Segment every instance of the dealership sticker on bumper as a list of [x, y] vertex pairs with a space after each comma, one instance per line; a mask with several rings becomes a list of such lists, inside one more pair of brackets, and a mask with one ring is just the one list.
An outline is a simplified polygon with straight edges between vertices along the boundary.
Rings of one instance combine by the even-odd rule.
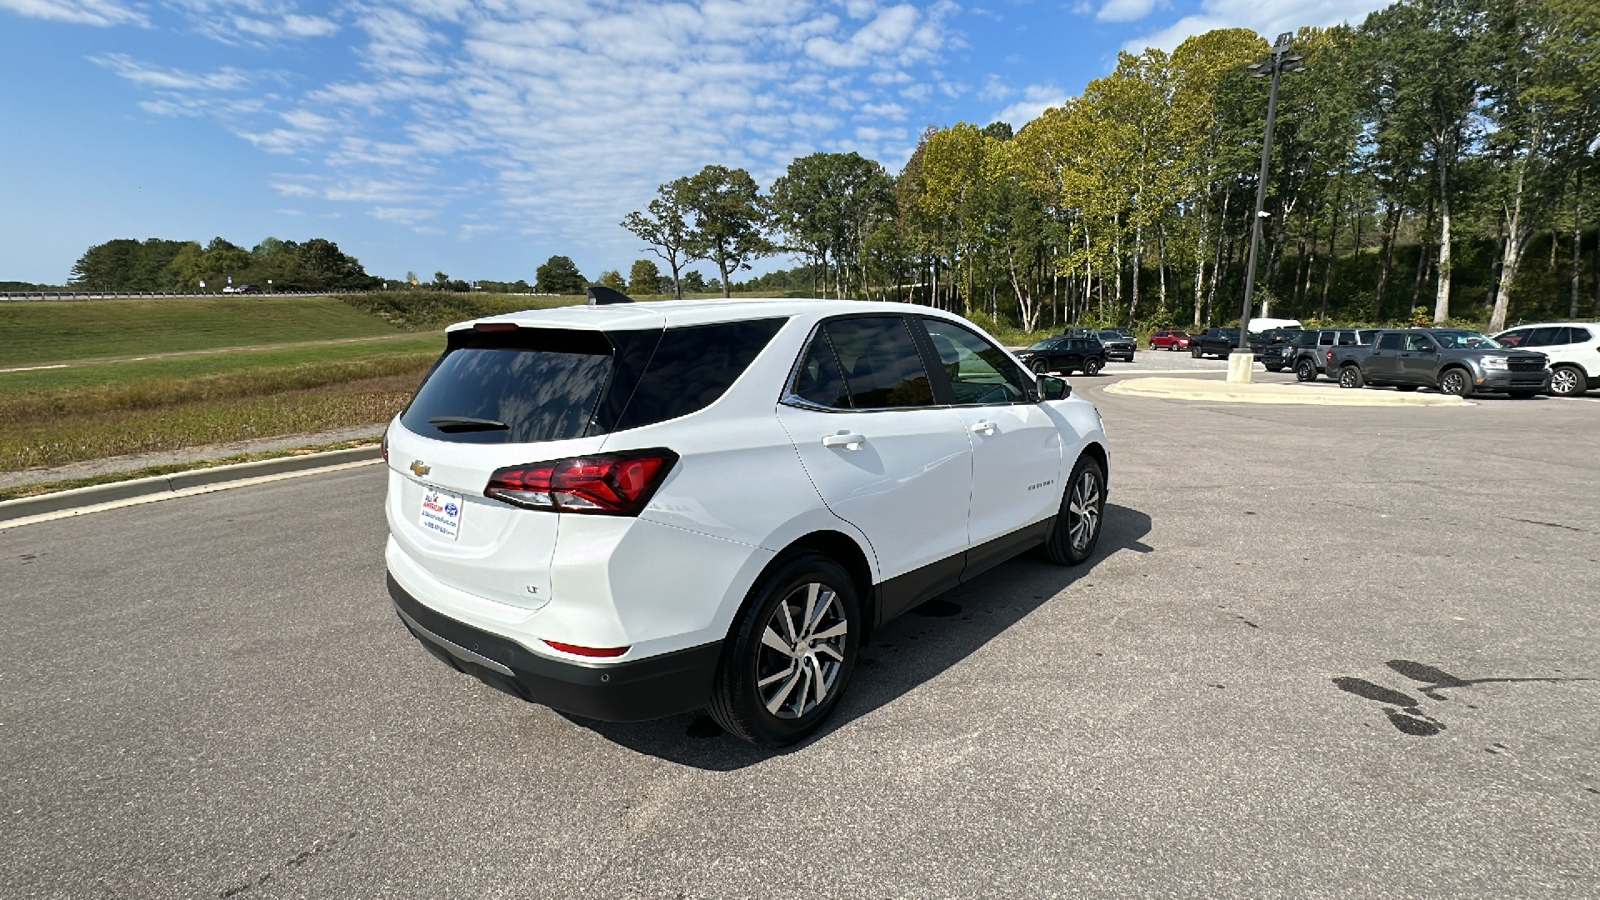
[[450, 540], [455, 540], [458, 536], [463, 506], [461, 496], [429, 488], [425, 488], [421, 503], [419, 523], [423, 528]]

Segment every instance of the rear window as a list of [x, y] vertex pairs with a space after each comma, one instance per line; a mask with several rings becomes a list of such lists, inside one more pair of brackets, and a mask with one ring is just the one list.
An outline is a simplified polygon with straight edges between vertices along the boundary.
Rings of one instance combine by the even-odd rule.
[[646, 426], [701, 410], [722, 396], [787, 320], [780, 318], [673, 329], [611, 332], [523, 328], [497, 332], [452, 331], [450, 345], [401, 417], [402, 426], [420, 435], [459, 443], [517, 443], [562, 440]]
[[402, 426], [419, 435], [459, 443], [517, 443], [568, 439], [584, 435], [611, 368], [613, 348], [601, 333], [552, 329], [520, 329], [500, 332], [453, 332], [450, 345], [401, 417]]

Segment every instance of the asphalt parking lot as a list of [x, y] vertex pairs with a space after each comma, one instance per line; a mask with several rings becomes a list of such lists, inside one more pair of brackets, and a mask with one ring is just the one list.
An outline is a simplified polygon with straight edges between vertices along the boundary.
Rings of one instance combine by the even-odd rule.
[[[1125, 363], [1073, 385], [1101, 407], [1112, 444], [1110, 506], [1098, 556], [1078, 570], [1020, 558], [880, 630], [830, 728], [787, 754], [762, 754], [692, 715], [632, 726], [578, 721], [513, 700], [443, 668], [403, 631], [383, 594], [381, 472], [374, 466], [0, 531], [0, 802], [0, 896], [9, 897], [1304, 897], [1600, 896], [1600, 464], [1600, 404], [1547, 398], [1438, 409], [1234, 405], [1106, 395]], [[1188, 367], [1187, 355], [1141, 352], [1135, 369]]]

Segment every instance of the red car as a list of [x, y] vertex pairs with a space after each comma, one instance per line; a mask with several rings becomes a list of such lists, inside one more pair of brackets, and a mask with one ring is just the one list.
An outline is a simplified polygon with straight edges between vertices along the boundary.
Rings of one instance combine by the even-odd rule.
[[1159, 330], [1149, 335], [1149, 349], [1183, 350], [1189, 348], [1190, 335], [1185, 332], [1173, 330]]

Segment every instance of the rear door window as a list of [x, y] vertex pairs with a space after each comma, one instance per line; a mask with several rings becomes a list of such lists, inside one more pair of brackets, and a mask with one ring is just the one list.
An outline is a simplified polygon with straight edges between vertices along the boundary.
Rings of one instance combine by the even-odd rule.
[[816, 330], [796, 373], [791, 393], [810, 404], [839, 409], [884, 409], [934, 406], [932, 386], [907, 323], [900, 316], [871, 316], [829, 320]]
[[1378, 349], [1387, 350], [1401, 350], [1405, 344], [1405, 335], [1400, 333], [1390, 333], [1381, 335], [1378, 341]]
[[1536, 347], [1551, 346], [1563, 343], [1560, 339], [1565, 329], [1557, 327], [1540, 327], [1533, 330], [1525, 346]]

